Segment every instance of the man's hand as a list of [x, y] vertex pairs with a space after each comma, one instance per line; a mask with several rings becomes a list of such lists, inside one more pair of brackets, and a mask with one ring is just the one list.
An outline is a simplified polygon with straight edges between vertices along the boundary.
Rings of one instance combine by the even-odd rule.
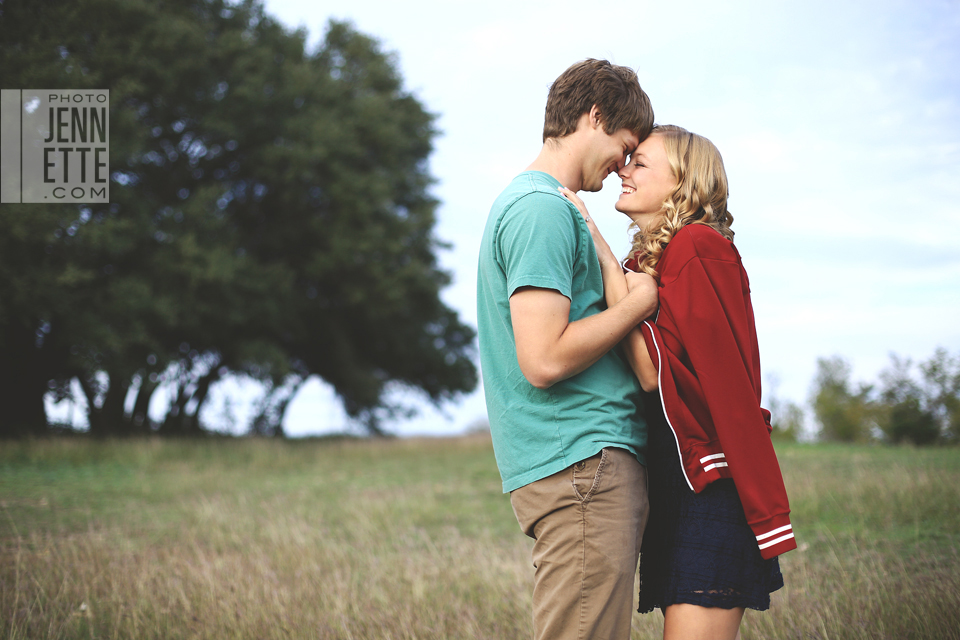
[[[627, 282], [628, 290], [632, 293], [635, 289], [640, 291], [644, 296], [651, 297], [656, 301], [658, 298], [658, 287], [657, 282], [653, 277], [646, 273], [635, 273], [627, 270], [624, 274]], [[655, 303], [651, 312], [657, 308]]]
[[[627, 335], [622, 344], [627, 359], [639, 381], [643, 390], [649, 392], [657, 390], [659, 385], [658, 372], [649, 354], [640, 328], [634, 328]], [[635, 290], [647, 295], [658, 296], [658, 286], [656, 280], [648, 274], [627, 271], [625, 275], [628, 289], [632, 294]], [[650, 312], [655, 311], [656, 305]]]

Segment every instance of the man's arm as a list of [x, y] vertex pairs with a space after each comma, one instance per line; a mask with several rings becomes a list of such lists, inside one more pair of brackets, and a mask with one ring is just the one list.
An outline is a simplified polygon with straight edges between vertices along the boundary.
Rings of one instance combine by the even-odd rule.
[[657, 304], [657, 286], [651, 278], [648, 283], [634, 288], [615, 305], [600, 313], [573, 322], [569, 322], [570, 300], [555, 290], [532, 287], [520, 287], [510, 298], [510, 309], [519, 365], [524, 376], [535, 387], [545, 389], [588, 368], [618, 343], [635, 327], [655, 309]]

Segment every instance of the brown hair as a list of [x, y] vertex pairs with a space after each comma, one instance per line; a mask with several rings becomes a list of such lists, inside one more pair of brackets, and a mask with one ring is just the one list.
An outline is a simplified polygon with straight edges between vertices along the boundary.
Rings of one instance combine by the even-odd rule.
[[559, 76], [550, 88], [546, 104], [543, 137], [544, 142], [549, 138], [561, 138], [574, 132], [582, 114], [589, 112], [594, 105], [598, 107], [604, 132], [609, 135], [625, 127], [637, 135], [641, 141], [648, 136], [653, 125], [654, 115], [649, 98], [640, 86], [636, 73], [631, 68], [614, 65], [605, 60], [588, 59], [571, 66]]
[[638, 229], [634, 235], [631, 253], [639, 261], [640, 270], [658, 278], [656, 267], [664, 248], [680, 229], [689, 224], [703, 224], [716, 230], [729, 240], [733, 241], [734, 233], [731, 228], [733, 217], [727, 208], [728, 184], [722, 158], [718, 149], [710, 140], [674, 125], [657, 125], [649, 135], [661, 137], [677, 185], [664, 202], [659, 216], [646, 230]]

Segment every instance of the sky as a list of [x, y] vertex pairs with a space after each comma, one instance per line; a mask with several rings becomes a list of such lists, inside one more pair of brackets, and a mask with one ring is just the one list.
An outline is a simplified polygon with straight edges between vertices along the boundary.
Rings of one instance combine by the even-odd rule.
[[[437, 118], [438, 136], [430, 163], [439, 204], [436, 237], [452, 245], [439, 259], [455, 280], [441, 297], [476, 327], [476, 262], [483, 225], [493, 199], [540, 151], [544, 103], [550, 83], [570, 64], [592, 56], [634, 68], [661, 124], [677, 124], [711, 139], [722, 152], [729, 180], [736, 242], [750, 278], [767, 392], [801, 404], [807, 401], [818, 358], [839, 355], [852, 363], [854, 381], [875, 381], [892, 353], [924, 361], [939, 346], [960, 353], [960, 1], [695, 1], [610, 3], [493, 1], [482, 3], [369, 0], [351, 5], [304, 0], [265, 0], [265, 11], [292, 29], [305, 29], [312, 50], [323, 36], [328, 19], [347, 20], [393, 55], [406, 86]], [[424, 407], [417, 418], [387, 426], [397, 434], [458, 434], [486, 418], [481, 388], [438, 411], [409, 394], [401, 396]], [[290, 405], [284, 426], [290, 436], [344, 430], [346, 418], [329, 388], [312, 379]], [[613, 209], [621, 181], [610, 175], [599, 193], [581, 195], [616, 252], [627, 253], [627, 219]], [[222, 386], [204, 415], [216, 423], [229, 411], [242, 415], [254, 386]]]

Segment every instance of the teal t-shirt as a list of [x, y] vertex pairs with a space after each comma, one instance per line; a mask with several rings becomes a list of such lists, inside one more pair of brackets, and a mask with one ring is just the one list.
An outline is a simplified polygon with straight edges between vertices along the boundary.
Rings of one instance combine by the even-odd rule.
[[559, 182], [547, 173], [532, 171], [518, 175], [494, 202], [481, 241], [478, 275], [478, 324], [482, 376], [495, 454], [505, 493], [548, 476], [599, 452], [603, 447], [618, 447], [632, 451], [643, 464], [647, 428], [641, 413], [642, 401], [639, 383], [617, 347], [587, 369], [546, 389], [537, 389], [525, 379], [518, 364], [508, 298], [520, 287], [529, 286], [556, 290], [571, 300], [570, 322], [604, 311], [605, 307], [601, 273], [595, 247], [585, 222], [575, 207], [558, 192]]

